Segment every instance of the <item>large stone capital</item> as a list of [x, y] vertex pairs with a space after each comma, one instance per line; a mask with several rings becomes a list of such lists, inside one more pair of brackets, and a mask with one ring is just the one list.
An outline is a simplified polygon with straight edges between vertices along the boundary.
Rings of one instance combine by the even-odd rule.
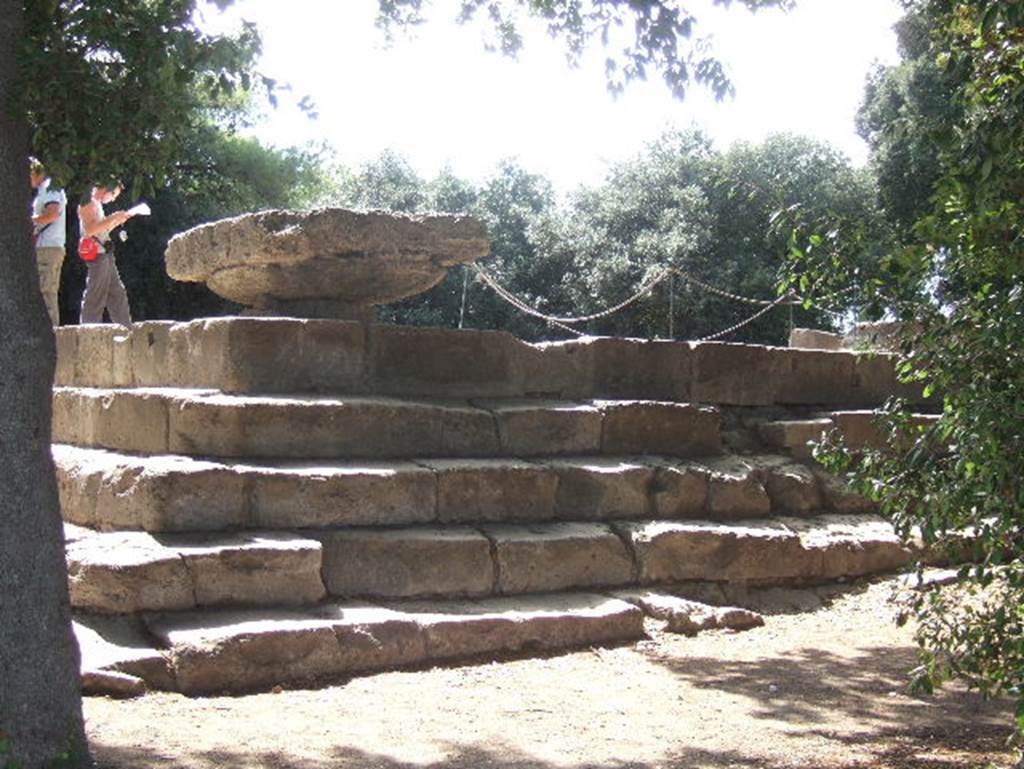
[[176, 280], [206, 283], [215, 293], [266, 314], [294, 315], [302, 317], [351, 317], [361, 309], [393, 302], [421, 293], [442, 281], [449, 266], [471, 262], [490, 253], [489, 239], [484, 225], [467, 215], [411, 214], [326, 208], [307, 212], [272, 210], [235, 217], [195, 227], [172, 238], [166, 252], [166, 270]]

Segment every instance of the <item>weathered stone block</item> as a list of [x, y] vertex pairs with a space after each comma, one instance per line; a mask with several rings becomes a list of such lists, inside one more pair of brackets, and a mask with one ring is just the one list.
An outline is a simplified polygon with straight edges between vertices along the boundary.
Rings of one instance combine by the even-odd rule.
[[585, 399], [593, 396], [588, 349], [577, 341], [531, 343], [519, 349], [516, 359], [524, 395], [530, 397], [572, 399]]
[[709, 470], [708, 514], [713, 520], [755, 518], [768, 515], [771, 510], [771, 501], [764, 484], [764, 473], [753, 462], [737, 457], [731, 456], [707, 460], [702, 463]]
[[171, 330], [178, 324], [168, 321], [147, 321], [132, 326], [128, 339], [132, 373], [134, 385], [143, 387], [184, 386], [195, 386], [195, 378], [189, 360], [177, 360], [171, 353]]
[[548, 520], [554, 517], [558, 477], [549, 467], [513, 459], [491, 460], [423, 460], [419, 463], [436, 473], [437, 493], [437, 519], [442, 522], [508, 521]]
[[843, 335], [814, 329], [794, 328], [790, 332], [788, 344], [790, 348], [825, 350], [842, 350], [844, 345]]
[[584, 593], [493, 599], [476, 602], [452, 602], [441, 605], [423, 605], [415, 615], [416, 606], [403, 607], [422, 627], [426, 637], [428, 654], [431, 659], [448, 659], [487, 653], [519, 651], [525, 649], [540, 651], [643, 638], [643, 614], [639, 609], [623, 601]]
[[150, 632], [169, 648], [178, 690], [191, 695], [227, 691], [240, 692], [365, 670], [379, 669], [420, 662], [426, 658], [425, 636], [415, 621], [407, 615], [377, 606], [348, 602], [323, 606], [313, 610], [236, 610], [147, 617]]
[[343, 457], [354, 458], [428, 456], [492, 456], [498, 453], [498, 439], [492, 417], [487, 412], [465, 406], [412, 402], [384, 398], [258, 397], [211, 395], [180, 400], [170, 411], [170, 450], [178, 453], [220, 456], [320, 458]]
[[173, 353], [176, 359], [190, 364], [192, 386], [209, 386], [233, 393], [294, 393], [326, 390], [349, 393], [365, 390], [364, 374], [365, 330], [361, 323], [341, 321], [243, 317], [204, 319], [176, 327], [171, 334]]
[[83, 670], [81, 674], [81, 691], [84, 696], [107, 696], [115, 698], [129, 698], [141, 696], [147, 692], [147, 686], [143, 679], [128, 674], [111, 671]]
[[57, 444], [52, 447], [64, 520], [103, 530], [120, 529], [141, 529], [152, 532], [217, 530], [242, 527], [248, 524], [244, 476], [231, 466], [178, 456], [139, 457]]
[[159, 453], [167, 451], [167, 415], [169, 406], [165, 391], [135, 389], [131, 390], [116, 390], [101, 394], [95, 399], [100, 409], [93, 412], [95, 446], [144, 453]]
[[338, 604], [328, 604], [318, 613], [325, 618], [331, 618], [338, 646], [334, 668], [339, 671], [352, 672], [371, 670], [384, 670], [398, 666], [420, 663], [427, 658], [426, 636], [416, 621], [405, 612], [391, 610], [384, 607], [347, 602]]
[[75, 386], [75, 368], [77, 356], [77, 326], [60, 326], [53, 329], [56, 349], [56, 364], [54, 374], [54, 386]]
[[522, 397], [523, 387], [516, 364], [516, 356], [523, 343], [503, 331], [464, 331], [449, 329], [409, 327], [373, 324], [368, 327], [368, 358], [369, 388], [375, 392], [396, 395], [410, 394], [437, 397]]
[[138, 526], [149, 531], [213, 531], [238, 528], [248, 524], [247, 486], [245, 476], [230, 465], [171, 455], [144, 458], [143, 463], [128, 461], [102, 485], [97, 500], [97, 519], [101, 527], [117, 528], [133, 514], [138, 515]]
[[718, 628], [717, 618], [714, 611], [714, 607], [675, 596], [646, 590], [632, 590], [630, 591], [615, 591], [614, 596], [639, 607], [646, 616], [665, 622], [665, 631], [690, 636], [694, 636], [703, 631]]
[[113, 340], [115, 336], [123, 337], [128, 334], [128, 329], [116, 324], [85, 324], [75, 328], [76, 343], [73, 379], [75, 384], [80, 387], [109, 387], [118, 386], [114, 376]]
[[361, 670], [379, 669], [429, 660], [436, 661], [526, 649], [545, 650], [631, 640], [643, 637], [643, 613], [636, 607], [605, 596], [576, 594], [467, 601], [396, 603], [392, 609], [351, 603], [331, 604], [312, 610], [245, 610], [192, 612], [147, 616], [148, 630], [169, 650], [178, 690], [190, 694], [206, 694], [224, 691], [245, 691]]
[[698, 403], [732, 405], [770, 405], [776, 402], [778, 383], [785, 368], [785, 361], [776, 348], [754, 345], [711, 342], [693, 343], [693, 375], [691, 387], [691, 400]]
[[112, 381], [116, 387], [134, 387], [135, 380], [134, 367], [132, 357], [132, 344], [131, 331], [125, 329], [125, 333], [115, 335], [112, 339]]
[[607, 454], [656, 454], [672, 456], [703, 456], [717, 453], [721, 451], [720, 415], [717, 409], [684, 403], [645, 401], [599, 401], [594, 402], [603, 414], [602, 451]]
[[123, 532], [86, 537], [69, 543], [66, 548], [71, 604], [78, 609], [117, 613], [128, 613], [149, 610], [179, 610], [195, 606], [192, 581], [184, 562], [176, 551], [162, 545], [149, 534], [134, 532]]
[[342, 663], [333, 621], [316, 618], [311, 612], [295, 610], [260, 610], [250, 609], [149, 616], [145, 619], [149, 630], [168, 650], [177, 690], [191, 695], [267, 688], [280, 683], [301, 681], [342, 672]]
[[496, 422], [502, 451], [505, 455], [526, 457], [552, 455], [598, 453], [601, 446], [602, 414], [595, 406], [576, 402], [527, 399], [502, 400], [474, 400], [472, 404], [493, 413]]
[[167, 401], [165, 392], [153, 390], [108, 390], [85, 388], [53, 388], [53, 441], [145, 453], [158, 453], [167, 451]]
[[618, 523], [614, 525], [632, 546], [638, 561], [641, 581], [647, 583], [687, 580], [740, 581], [776, 580], [815, 576], [820, 568], [820, 558], [809, 557], [796, 534], [781, 524], [767, 521], [747, 521], [729, 524], [703, 521], [679, 522], [650, 521]]
[[484, 526], [482, 531], [494, 544], [497, 562], [498, 592], [509, 594], [552, 591], [570, 588], [623, 585], [632, 582], [633, 562], [623, 543], [611, 529], [601, 524], [554, 523], [534, 526]]
[[898, 351], [901, 341], [909, 334], [920, 332], [920, 325], [914, 322], [909, 323], [901, 321], [877, 321], [875, 322], [858, 322], [842, 336], [844, 346], [857, 350]]
[[[930, 401], [923, 396], [923, 383], [914, 383], [906, 384], [898, 382], [895, 369], [897, 356], [882, 353], [856, 355], [854, 383], [854, 387], [849, 398], [843, 400], [843, 405], [852, 406], [875, 407], [881, 406], [888, 397], [895, 395], [904, 398], [910, 405], [924, 405]], [[935, 401], [938, 397], [933, 395], [931, 401]]]
[[688, 343], [608, 337], [581, 339], [579, 344], [588, 348], [591, 363], [592, 391], [596, 397], [675, 401], [689, 401], [691, 397], [690, 385], [693, 375], [693, 353]]
[[139, 678], [151, 689], [173, 690], [175, 686], [168, 661], [147, 635], [142, 622], [136, 615], [103, 615], [74, 611], [72, 626], [81, 654], [81, 671], [113, 671]]
[[426, 523], [437, 519], [437, 483], [434, 471], [410, 462], [277, 462], [271, 466], [242, 465], [250, 492], [252, 525], [265, 528], [323, 528], [346, 525], [365, 526]]
[[832, 579], [861, 576], [874, 573], [895, 571], [911, 561], [911, 552], [904, 547], [892, 526], [885, 520], [875, 516], [834, 516], [821, 516], [811, 520], [783, 518], [779, 520], [800, 537], [802, 546], [809, 552], [819, 554], [822, 565], [819, 579]]
[[830, 417], [838, 430], [845, 444], [850, 448], [855, 450], [867, 447], [876, 448], [884, 448], [885, 443], [882, 434], [877, 425], [878, 413], [872, 410], [848, 410], [831, 412]]
[[323, 575], [331, 595], [395, 598], [426, 596], [480, 596], [492, 593], [495, 577], [489, 541], [477, 531], [467, 528], [424, 528], [375, 530], [351, 528], [322, 534], [323, 550]]
[[786, 449], [795, 457], [804, 459], [811, 456], [811, 448], [808, 444], [812, 442], [819, 442], [825, 434], [835, 426], [833, 420], [826, 418], [818, 419], [794, 420], [783, 420], [764, 422], [758, 425], [758, 432], [761, 439], [768, 447]]
[[94, 431], [96, 403], [92, 399], [87, 397], [82, 389], [70, 387], [54, 387], [52, 395], [52, 416], [51, 433], [52, 441], [80, 445], [92, 445], [94, 441]]
[[718, 627], [737, 631], [741, 631], [764, 626], [765, 622], [764, 617], [760, 614], [751, 610], [739, 607], [716, 607], [714, 611], [715, 620]]
[[652, 511], [658, 519], [675, 519], [700, 518], [706, 516], [709, 487], [709, 470], [699, 464], [677, 463], [666, 460], [651, 459], [647, 462], [655, 469], [655, 476], [651, 487]]
[[847, 403], [855, 386], [855, 372], [856, 356], [848, 352], [836, 352], [772, 348], [772, 354], [780, 359], [775, 399], [777, 403], [791, 405], [828, 405]]
[[805, 516], [818, 514], [823, 511], [824, 501], [821, 489], [811, 469], [804, 465], [787, 461], [778, 457], [757, 457], [750, 460], [764, 471], [764, 484], [771, 502], [771, 512], [776, 515], [786, 515]]
[[184, 561], [193, 581], [196, 605], [201, 606], [232, 605], [297, 605], [315, 603], [327, 594], [321, 578], [321, 545], [319, 541], [281, 533], [248, 533], [229, 535], [166, 535], [161, 538], [162, 543], [178, 552]]
[[640, 607], [646, 615], [665, 622], [665, 629], [670, 632], [693, 636], [703, 631], [721, 628], [735, 630], [744, 630], [765, 625], [764, 619], [760, 614], [743, 608], [714, 606], [680, 597], [648, 591], [631, 591], [615, 592], [615, 596]]
[[655, 475], [655, 468], [646, 465], [612, 458], [594, 457], [590, 458], [572, 458], [549, 460], [545, 463], [555, 471], [559, 480], [556, 502], [556, 517], [567, 520], [603, 520], [613, 518], [635, 518], [649, 515], [650, 504], [648, 494]]
[[819, 468], [815, 468], [814, 473], [822, 489], [825, 507], [830, 512], [843, 515], [873, 513], [877, 511], [877, 504], [871, 500], [857, 493], [843, 480]]

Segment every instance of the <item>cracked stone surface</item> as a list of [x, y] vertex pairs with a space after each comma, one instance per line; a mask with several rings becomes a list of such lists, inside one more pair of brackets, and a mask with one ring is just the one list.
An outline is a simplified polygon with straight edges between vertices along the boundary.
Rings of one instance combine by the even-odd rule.
[[304, 212], [275, 210], [243, 215], [198, 226], [172, 238], [166, 252], [167, 275], [178, 280], [204, 283], [218, 295], [271, 315], [290, 315], [294, 317], [361, 318], [360, 310], [414, 296], [441, 282], [450, 266], [473, 262], [491, 252], [486, 228], [472, 217], [436, 214], [409, 215], [379, 211], [355, 211], [336, 207]]

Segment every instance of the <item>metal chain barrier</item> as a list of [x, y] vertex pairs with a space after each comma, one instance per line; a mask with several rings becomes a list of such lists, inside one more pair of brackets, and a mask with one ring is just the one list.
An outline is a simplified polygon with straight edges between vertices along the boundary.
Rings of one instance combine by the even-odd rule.
[[[781, 303], [777, 300], [767, 300], [750, 298], [735, 294], [719, 289], [696, 278], [679, 268], [670, 268], [677, 274], [685, 280], [694, 284], [708, 292], [734, 301], [761, 306], [776, 306]], [[798, 304], [798, 302], [792, 300], [788, 303]]]
[[792, 295], [788, 294], [784, 294], [775, 301], [769, 304], [745, 320], [721, 331], [701, 338], [695, 341], [711, 341], [727, 335], [749, 324], [776, 307], [785, 303], [793, 304], [793, 301], [786, 302], [787, 299], [792, 300]]
[[487, 285], [491, 287], [497, 294], [522, 312], [554, 324], [559, 323], [568, 324], [585, 322], [606, 317], [630, 305], [646, 294], [672, 273], [670, 269], [665, 269], [653, 279], [642, 285], [635, 294], [624, 301], [614, 306], [590, 315], [575, 317], [563, 317], [547, 315], [531, 307], [499, 284], [478, 265], [474, 264], [475, 269]]
[[[703, 337], [696, 341], [711, 341], [732, 333], [751, 323], [778, 306], [797, 306], [802, 304], [800, 297], [789, 291], [773, 300], [754, 299], [722, 290], [693, 277], [682, 269], [673, 267], [666, 268], [644, 284], [631, 296], [618, 304], [606, 309], [589, 315], [574, 317], [565, 317], [546, 314], [531, 306], [502, 286], [478, 264], [472, 264], [480, 278], [500, 297], [520, 311], [578, 336], [585, 334], [567, 324], [581, 323], [604, 318], [636, 302], [664, 280], [672, 275], [676, 275], [710, 293], [732, 300], [763, 307], [762, 309], [746, 319], [717, 333]], [[837, 293], [845, 293], [848, 289]]]

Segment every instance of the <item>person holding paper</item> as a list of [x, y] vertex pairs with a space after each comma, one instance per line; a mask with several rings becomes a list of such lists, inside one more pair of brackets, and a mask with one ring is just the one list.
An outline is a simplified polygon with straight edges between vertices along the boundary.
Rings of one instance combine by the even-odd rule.
[[118, 272], [111, 243], [111, 232], [136, 215], [146, 215], [150, 213], [148, 205], [141, 203], [130, 209], [106, 215], [103, 206], [116, 200], [122, 191], [119, 184], [112, 187], [93, 186], [90, 201], [78, 207], [78, 213], [81, 237], [95, 239], [99, 251], [95, 258], [87, 262], [87, 274], [85, 291], [83, 295], [80, 314], [80, 323], [102, 323], [105, 309], [112, 322], [127, 326], [132, 323], [126, 290]]

